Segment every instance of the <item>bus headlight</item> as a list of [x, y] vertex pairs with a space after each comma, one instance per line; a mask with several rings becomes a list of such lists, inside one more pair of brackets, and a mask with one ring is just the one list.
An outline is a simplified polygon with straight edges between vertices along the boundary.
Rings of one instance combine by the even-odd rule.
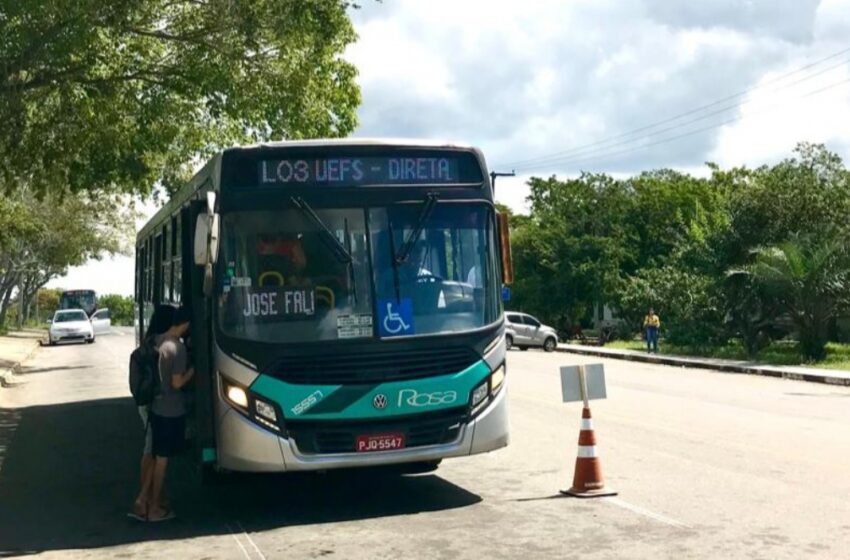
[[277, 417], [276, 412], [274, 406], [262, 400], [255, 398], [254, 403], [255, 407], [255, 411], [257, 415], [266, 419], [272, 422], [277, 422]]
[[487, 380], [479, 385], [472, 391], [471, 400], [471, 407], [474, 409], [486, 399], [489, 393], [489, 389]]
[[224, 380], [225, 386], [225, 395], [228, 401], [237, 406], [244, 409], [248, 409], [248, 397], [246, 391], [241, 387], [231, 384]]
[[506, 373], [504, 363], [492, 373], [491, 378], [490, 387], [491, 387], [490, 391], [493, 396], [495, 396], [504, 384]]
[[482, 410], [483, 410], [496, 394], [500, 391], [504, 384], [506, 372], [504, 363], [495, 370], [481, 383], [472, 390], [470, 394], [470, 415], [474, 417]]

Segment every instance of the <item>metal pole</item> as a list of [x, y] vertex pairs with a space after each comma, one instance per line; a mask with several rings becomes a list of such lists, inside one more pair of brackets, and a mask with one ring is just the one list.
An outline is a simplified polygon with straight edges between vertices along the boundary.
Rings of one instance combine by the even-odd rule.
[[512, 177], [516, 176], [515, 171], [511, 171], [510, 173], [504, 172], [498, 172], [492, 171], [490, 174], [492, 188], [494, 197], [495, 197], [495, 185], [497, 177]]
[[584, 408], [589, 408], [589, 404], [587, 384], [586, 374], [586, 370], [584, 365], [579, 365], [578, 367], [580, 379], [580, 383], [582, 396], [584, 405]]

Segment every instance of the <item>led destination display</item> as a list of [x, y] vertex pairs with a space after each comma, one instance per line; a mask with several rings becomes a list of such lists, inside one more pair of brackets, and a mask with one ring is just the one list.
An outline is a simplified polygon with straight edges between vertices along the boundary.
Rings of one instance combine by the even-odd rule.
[[293, 158], [266, 160], [259, 161], [259, 186], [311, 186], [405, 185], [430, 184], [453, 184], [469, 182], [468, 178], [463, 177], [460, 171], [460, 163], [457, 157], [326, 157], [322, 158]]

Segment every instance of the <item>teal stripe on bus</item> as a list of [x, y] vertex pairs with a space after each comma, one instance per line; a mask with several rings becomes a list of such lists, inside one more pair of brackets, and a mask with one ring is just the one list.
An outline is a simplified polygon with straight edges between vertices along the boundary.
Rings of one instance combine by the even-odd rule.
[[378, 419], [453, 408], [468, 405], [471, 390], [487, 379], [492, 370], [482, 359], [462, 372], [442, 376], [364, 385], [304, 385], [287, 383], [261, 373], [251, 387], [252, 391], [259, 396], [279, 404], [286, 420], [330, 420], [353, 419]]

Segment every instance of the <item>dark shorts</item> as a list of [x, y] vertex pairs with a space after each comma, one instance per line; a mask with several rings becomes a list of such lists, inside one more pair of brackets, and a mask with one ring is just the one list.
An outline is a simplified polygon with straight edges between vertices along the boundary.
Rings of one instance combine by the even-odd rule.
[[151, 414], [150, 419], [152, 434], [152, 454], [157, 457], [171, 457], [176, 455], [183, 451], [185, 431], [185, 416], [173, 417], [165, 417]]

